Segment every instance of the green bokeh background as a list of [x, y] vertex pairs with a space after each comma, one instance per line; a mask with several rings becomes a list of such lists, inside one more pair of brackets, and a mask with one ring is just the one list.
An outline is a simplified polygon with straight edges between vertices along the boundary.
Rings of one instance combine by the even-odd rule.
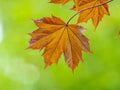
[[[44, 60], [42, 56], [41, 57], [42, 52], [37, 51], [33, 50], [24, 50], [28, 46], [28, 42], [30, 38], [27, 34], [38, 28], [34, 24], [31, 19], [37, 19], [48, 16], [55, 15], [61, 18], [66, 22], [70, 16], [75, 12], [68, 9], [72, 6], [72, 2], [64, 6], [60, 5], [49, 4], [49, 0], [0, 0], [0, 90], [120, 90], [120, 38], [115, 38], [117, 33], [120, 28], [120, 0], [115, 0], [109, 4], [109, 8], [111, 15], [110, 17], [106, 16], [104, 18], [100, 23], [96, 31], [94, 33], [94, 28], [90, 20], [87, 24], [84, 23], [80, 24], [88, 29], [84, 33], [90, 40], [91, 50], [95, 53], [93, 54], [83, 52], [84, 63], [80, 63], [74, 74], [72, 72], [65, 63], [63, 55], [59, 60], [59, 62], [57, 65], [53, 65], [44, 70]], [[76, 18], [70, 23], [76, 23]]]

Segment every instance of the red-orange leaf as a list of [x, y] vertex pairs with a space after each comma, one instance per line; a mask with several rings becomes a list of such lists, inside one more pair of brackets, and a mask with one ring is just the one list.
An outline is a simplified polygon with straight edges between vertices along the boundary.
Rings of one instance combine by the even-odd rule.
[[[104, 14], [109, 15], [108, 6], [106, 3], [105, 5], [101, 5], [101, 6], [89, 9], [84, 11], [80, 13], [78, 21], [78, 23], [85, 22], [86, 22], [90, 19], [92, 19], [93, 23], [95, 27], [96, 30], [96, 26], [97, 27], [99, 23], [102, 19], [104, 15]], [[76, 4], [73, 8], [74, 10], [79, 11], [83, 9], [88, 8], [92, 6], [93, 6], [104, 3], [105, 2], [109, 0], [76, 0], [77, 3]]]
[[61, 54], [64, 53], [65, 60], [69, 67], [74, 71], [74, 70], [78, 64], [81, 59], [82, 61], [82, 51], [90, 52], [89, 43], [88, 45], [88, 40], [83, 34], [82, 36], [82, 31], [85, 29], [80, 26], [74, 24], [68, 25], [67, 25], [60, 19], [54, 16], [51, 17], [53, 18], [46, 17], [39, 20], [36, 20], [34, 21], [38, 28], [38, 30], [34, 31], [31, 33], [30, 34], [32, 38], [31, 37], [29, 48], [40, 50], [44, 48], [44, 53], [43, 53], [45, 64], [46, 62], [46, 66], [48, 66], [54, 63], [57, 63], [59, 58], [60, 58]]
[[61, 4], [65, 4], [71, 0], [51, 0], [50, 3]]

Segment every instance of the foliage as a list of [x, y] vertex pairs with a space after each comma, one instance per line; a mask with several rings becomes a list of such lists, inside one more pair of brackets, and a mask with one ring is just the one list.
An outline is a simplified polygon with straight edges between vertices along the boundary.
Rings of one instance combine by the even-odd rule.
[[[65, 60], [68, 65], [72, 70], [73, 72], [76, 67], [77, 67], [80, 60], [82, 61], [82, 51], [90, 52], [90, 50], [88, 40], [83, 34], [82, 36], [82, 31], [85, 29], [80, 26], [76, 24], [71, 25], [70, 22], [76, 15], [80, 14], [77, 23], [86, 22], [91, 18], [95, 27], [95, 30], [98, 25], [99, 21], [101, 21], [104, 15], [104, 14], [109, 15], [107, 2], [108, 3], [112, 0], [74, 0], [74, 5], [72, 9], [78, 12], [72, 16], [68, 21], [67, 23], [66, 23], [57, 17], [53, 16], [51, 17], [53, 18], [46, 17], [39, 20], [36, 20], [34, 21], [37, 26], [38, 26], [38, 30], [34, 31], [31, 33], [30, 34], [32, 37], [30, 41], [30, 45], [28, 48], [36, 49], [38, 50], [42, 50], [44, 47], [44, 53], [43, 53], [45, 64], [46, 62], [46, 67], [54, 63], [57, 63], [62, 53], [64, 53]], [[70, 0], [51, 0], [50, 3], [60, 4], [64, 4], [68, 2]]]

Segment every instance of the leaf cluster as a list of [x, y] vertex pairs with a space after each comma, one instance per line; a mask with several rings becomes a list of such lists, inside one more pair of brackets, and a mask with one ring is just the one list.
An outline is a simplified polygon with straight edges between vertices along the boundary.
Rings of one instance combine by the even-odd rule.
[[[107, 3], [111, 2], [111, 0], [51, 0], [50, 3], [58, 4], [62, 4], [63, 5], [69, 2], [69, 1], [73, 1], [74, 5], [73, 5], [71, 10], [75, 10], [76, 12], [68, 21], [66, 24], [63, 20], [55, 16], [49, 17], [45, 17], [41, 19], [37, 20], [34, 20], [34, 22], [38, 28], [38, 29], [29, 34], [31, 36], [31, 40], [29, 42], [30, 44], [28, 48], [37, 49], [35, 50], [40, 50], [44, 49], [43, 58], [44, 56], [45, 67], [46, 67], [54, 63], [58, 63], [58, 61], [62, 53], [64, 54], [65, 61], [70, 68], [71, 68], [73, 72], [74, 70], [78, 65], [80, 61], [83, 61], [82, 56], [82, 51], [88, 52], [92, 52], [90, 50], [89, 42], [88, 38], [83, 35], [82, 33], [85, 29], [81, 26], [77, 25], [82, 22], [86, 22], [91, 19], [95, 28], [96, 29], [99, 23], [102, 19], [104, 15], [109, 15], [109, 12]], [[77, 24], [69, 24], [69, 22], [77, 15], [79, 15], [79, 17], [77, 21]]]

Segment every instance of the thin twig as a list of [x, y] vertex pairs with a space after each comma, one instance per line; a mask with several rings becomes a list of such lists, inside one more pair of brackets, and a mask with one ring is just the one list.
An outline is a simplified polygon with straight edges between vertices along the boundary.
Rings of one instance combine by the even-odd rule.
[[67, 21], [66, 25], [68, 25], [73, 18], [77, 15], [86, 10], [87, 10], [101, 6], [106, 4], [114, 0], [108, 0], [108, 1], [98, 4], [94, 6], [91, 6], [87, 8], [85, 8], [76, 13]]

